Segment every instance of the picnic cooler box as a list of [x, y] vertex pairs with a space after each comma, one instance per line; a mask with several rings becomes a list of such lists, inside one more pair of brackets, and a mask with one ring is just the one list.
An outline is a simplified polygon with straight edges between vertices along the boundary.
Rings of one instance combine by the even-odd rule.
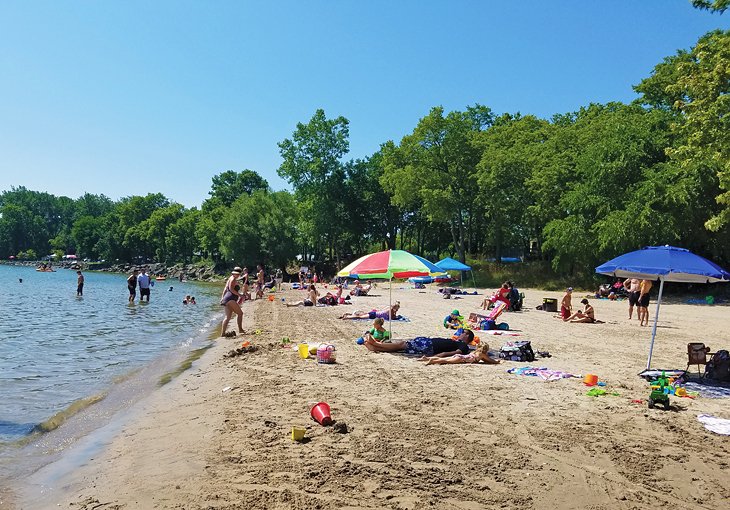
[[559, 301], [555, 298], [543, 298], [543, 311], [553, 312], [557, 312], [558, 302]]

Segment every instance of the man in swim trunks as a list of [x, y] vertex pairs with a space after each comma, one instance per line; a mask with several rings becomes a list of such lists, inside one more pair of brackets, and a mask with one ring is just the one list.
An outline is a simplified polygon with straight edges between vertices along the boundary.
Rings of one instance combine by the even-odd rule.
[[[637, 305], [640, 295], [640, 280], [633, 278], [624, 281], [624, 288], [628, 291], [629, 311], [629, 320], [633, 319], [632, 318], [634, 306]], [[639, 315], [638, 310], [637, 311], [637, 315]]]
[[146, 295], [146, 301], [149, 302], [150, 294], [150, 288], [151, 278], [147, 273], [146, 269], [143, 268], [140, 274], [138, 275], [137, 280], [139, 288], [140, 297], [140, 301], [143, 301]]
[[465, 330], [456, 340], [441, 338], [417, 337], [412, 340], [387, 343], [380, 342], [374, 339], [372, 335], [368, 334], [364, 335], [366, 349], [375, 352], [402, 352], [408, 354], [427, 356], [441, 355], [446, 356], [458, 354], [470, 354], [469, 344], [473, 341], [474, 336], [473, 332], [469, 330]]
[[648, 309], [650, 296], [649, 293], [653, 285], [650, 280], [641, 280], [639, 287], [639, 297], [637, 301], [637, 312], [641, 327], [642, 326], [648, 325], [648, 319], [649, 313]]
[[571, 301], [573, 288], [572, 287], [568, 287], [562, 299], [561, 303], [561, 307], [560, 316], [563, 320], [563, 321], [567, 321], [571, 315], [572, 305]]

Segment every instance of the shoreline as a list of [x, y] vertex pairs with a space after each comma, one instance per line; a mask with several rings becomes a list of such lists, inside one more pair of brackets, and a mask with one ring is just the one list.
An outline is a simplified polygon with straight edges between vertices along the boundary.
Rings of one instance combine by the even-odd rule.
[[[580, 379], [567, 379], [549, 383], [505, 373], [508, 368], [528, 365], [514, 362], [491, 366], [424, 366], [405, 356], [369, 353], [353, 342], [371, 323], [335, 319], [344, 310], [380, 308], [387, 303], [387, 292], [382, 285], [374, 296], [354, 298], [355, 306], [326, 308], [285, 308], [279, 299], [300, 299], [302, 292], [286, 290], [273, 302], [259, 301], [245, 305], [245, 330], [263, 332], [234, 339], [219, 338], [189, 370], [136, 405], [129, 422], [113, 437], [106, 448], [57, 484], [55, 498], [19, 508], [211, 508], [419, 508], [425, 504], [441, 508], [533, 508], [549, 504], [557, 508], [655, 508], [657, 504], [713, 509], [729, 496], [722, 483], [729, 470], [721, 455], [707, 456], [707, 451], [730, 453], [724, 437], [708, 433], [695, 419], [701, 411], [730, 419], [723, 399], [671, 399], [676, 412], [651, 410], [630, 400], [648, 397], [648, 385], [635, 375], [644, 368], [650, 330], [626, 319], [627, 302], [592, 301], [603, 324], [567, 324], [533, 308], [545, 297], [559, 297], [559, 293], [526, 289], [526, 311], [500, 317], [524, 337], [488, 338], [494, 349], [507, 340], [531, 339], [534, 349], [550, 351], [553, 357], [531, 363], [577, 374], [596, 373], [620, 396], [588, 397]], [[687, 341], [695, 341], [699, 330], [707, 338], [723, 338], [722, 320], [727, 308], [663, 304], [655, 353], [656, 366], [685, 368]], [[393, 322], [395, 337], [447, 336], [439, 321], [455, 307], [465, 315], [476, 310], [484, 294], [445, 301], [434, 292], [397, 288], [392, 291], [410, 322]], [[337, 363], [329, 366], [298, 358], [295, 349], [282, 349], [279, 342], [284, 335], [295, 341], [333, 341], [337, 346]], [[334, 419], [348, 425], [345, 435], [317, 425], [309, 418], [308, 405], [319, 400], [330, 403]], [[246, 339], [258, 347], [256, 352], [228, 358], [223, 355]], [[309, 443], [293, 443], [288, 435], [293, 425], [306, 427]], [[707, 345], [723, 349], [719, 341]]]
[[35, 492], [47, 493], [48, 480], [54, 480], [59, 477], [58, 472], [72, 470], [87, 462], [86, 455], [101, 452], [115, 435], [120, 424], [129, 420], [127, 413], [135, 408], [150, 395], [172, 382], [183, 373], [210, 347], [219, 330], [219, 313], [212, 311], [203, 323], [196, 326], [178, 342], [168, 347], [155, 358], [110, 381], [110, 385], [97, 393], [82, 397], [38, 424], [30, 434], [12, 442], [5, 443], [0, 458], [2, 462], [0, 484], [0, 509], [24, 508], [21, 504], [28, 480], [45, 472], [46, 479], [39, 478]]

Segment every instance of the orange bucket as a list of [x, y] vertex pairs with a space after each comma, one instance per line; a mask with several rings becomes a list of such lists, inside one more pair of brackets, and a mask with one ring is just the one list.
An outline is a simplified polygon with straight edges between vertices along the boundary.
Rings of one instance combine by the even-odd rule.
[[585, 385], [589, 386], [593, 386], [597, 385], [598, 381], [598, 376], [593, 374], [586, 374], [583, 381]]

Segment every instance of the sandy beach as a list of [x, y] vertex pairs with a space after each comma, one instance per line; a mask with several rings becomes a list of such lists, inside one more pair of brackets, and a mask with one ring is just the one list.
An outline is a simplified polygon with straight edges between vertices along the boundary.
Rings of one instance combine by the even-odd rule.
[[[652, 410], [631, 400], [648, 398], [648, 384], [636, 375], [644, 369], [651, 329], [627, 320], [627, 303], [591, 300], [603, 324], [568, 324], [534, 308], [546, 297], [561, 297], [558, 293], [527, 289], [524, 312], [504, 314], [501, 318], [537, 349], [553, 355], [530, 364], [577, 374], [596, 373], [617, 396], [589, 397], [580, 378], [551, 382], [507, 373], [507, 369], [527, 364], [509, 361], [498, 365], [426, 366], [403, 355], [371, 353], [354, 342], [371, 322], [337, 320], [344, 311], [387, 307], [387, 284], [374, 290], [372, 296], [353, 298], [354, 305], [323, 308], [285, 308], [280, 299], [301, 299], [302, 291], [286, 290], [274, 300], [245, 304], [247, 334], [234, 339], [222, 338], [190, 369], [142, 402], [129, 422], [102, 453], [59, 480], [49, 492], [34, 491], [19, 508], [126, 509], [311, 509], [385, 508], [402, 509], [557, 508], [564, 509], [723, 508], [730, 499], [730, 443], [727, 437], [708, 432], [696, 419], [703, 412], [730, 419], [728, 399], [673, 398], [671, 411]], [[727, 331], [728, 306], [688, 306], [670, 301], [662, 306], [653, 366], [685, 369], [687, 342], [703, 341], [714, 349], [730, 347]], [[422, 291], [394, 286], [393, 296], [410, 322], [393, 323], [395, 338], [448, 335], [441, 325], [442, 317], [456, 307], [464, 315], [477, 311], [484, 294], [445, 301], [433, 288]], [[331, 342], [337, 345], [337, 364], [324, 365], [297, 357], [297, 350], [280, 347], [282, 336], [295, 341]], [[320, 426], [309, 418], [309, 403], [328, 401], [335, 421], [346, 424], [347, 433]], [[247, 339], [259, 350], [230, 358], [223, 356]], [[289, 435], [293, 425], [307, 427], [306, 442], [293, 442]], [[480, 336], [495, 348], [511, 338]], [[582, 296], [575, 292], [574, 307]]]

